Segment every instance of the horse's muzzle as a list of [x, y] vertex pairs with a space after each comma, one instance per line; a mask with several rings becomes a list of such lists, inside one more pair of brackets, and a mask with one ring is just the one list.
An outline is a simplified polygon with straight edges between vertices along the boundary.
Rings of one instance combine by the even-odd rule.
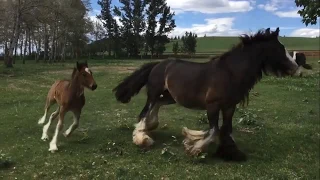
[[91, 86], [91, 90], [94, 91], [96, 88], [97, 90], [97, 84], [95, 84]]

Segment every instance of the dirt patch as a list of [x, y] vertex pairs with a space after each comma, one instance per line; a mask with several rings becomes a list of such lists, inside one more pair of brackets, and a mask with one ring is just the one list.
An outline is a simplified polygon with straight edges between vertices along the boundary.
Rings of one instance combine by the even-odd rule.
[[42, 72], [45, 74], [51, 74], [66, 75], [70, 75], [70, 77], [72, 73], [72, 69], [67, 69], [65, 70], [60, 70], [54, 71]]
[[110, 71], [120, 73], [130, 73], [134, 71], [135, 69], [136, 71], [136, 67], [132, 66], [99, 66], [90, 68], [93, 72], [101, 72]]
[[13, 90], [14, 91], [20, 91], [29, 92], [30, 90], [30, 89], [23, 87], [25, 88], [21, 88], [12, 83], [7, 86], [7, 90], [9, 91]]
[[[93, 67], [89, 68], [94, 72], [108, 72], [108, 71], [120, 73], [130, 73], [137, 69], [133, 66], [95, 66], [97, 67]], [[66, 70], [61, 70], [53, 71], [43, 72], [46, 74], [51, 74], [62, 75], [71, 76], [72, 72], [72, 69], [64, 69]]]

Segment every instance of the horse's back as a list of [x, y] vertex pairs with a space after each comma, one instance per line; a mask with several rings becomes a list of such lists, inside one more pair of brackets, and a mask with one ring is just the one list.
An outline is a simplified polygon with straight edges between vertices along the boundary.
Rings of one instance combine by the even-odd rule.
[[53, 97], [54, 99], [57, 93], [61, 94], [63, 90], [69, 86], [70, 85], [70, 81], [68, 80], [58, 80], [54, 82], [51, 87], [48, 93], [48, 98], [52, 99]]

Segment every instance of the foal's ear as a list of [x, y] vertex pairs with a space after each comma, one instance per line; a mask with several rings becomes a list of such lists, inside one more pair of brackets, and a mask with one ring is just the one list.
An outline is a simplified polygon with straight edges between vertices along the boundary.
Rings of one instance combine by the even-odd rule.
[[81, 70], [81, 66], [77, 60], [76, 64], [78, 72], [79, 71]]
[[85, 60], [84, 64], [87, 68], [88, 66], [87, 60]]

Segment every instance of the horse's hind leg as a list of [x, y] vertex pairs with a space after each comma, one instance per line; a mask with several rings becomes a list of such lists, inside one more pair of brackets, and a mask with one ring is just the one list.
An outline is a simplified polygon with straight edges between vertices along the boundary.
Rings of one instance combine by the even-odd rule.
[[154, 142], [152, 138], [148, 136], [148, 132], [149, 132], [157, 128], [159, 124], [158, 117], [158, 113], [161, 106], [170, 104], [174, 104], [175, 102], [171, 96], [167, 91], [164, 91], [159, 97], [156, 101], [151, 101], [149, 96], [144, 107], [139, 116], [139, 122], [134, 126], [136, 127], [134, 131], [133, 132], [133, 141], [136, 145], [143, 146], [151, 146]]
[[73, 111], [73, 122], [67, 130], [62, 134], [66, 137], [69, 137], [73, 132], [79, 125], [80, 116], [81, 112], [81, 110], [77, 110], [79, 111]]
[[44, 141], [48, 140], [49, 138], [48, 134], [48, 130], [50, 126], [52, 121], [56, 119], [59, 113], [60, 109], [60, 107], [58, 107], [57, 110], [50, 115], [48, 123], [45, 125], [44, 124], [43, 131], [41, 139]]
[[236, 106], [232, 106], [232, 107], [222, 109], [223, 115], [223, 125], [221, 126], [220, 133], [220, 144], [215, 155], [225, 160], [234, 161], [245, 161], [246, 159], [246, 155], [238, 149], [232, 136], [232, 119]]
[[218, 124], [219, 116], [219, 109], [220, 111], [218, 104], [214, 103], [207, 105], [207, 115], [209, 123], [210, 128], [211, 129], [207, 131], [203, 131], [189, 130], [188, 128], [184, 127], [182, 131], [182, 132], [185, 137], [184, 141], [183, 142], [187, 154], [192, 155], [192, 156], [197, 155], [205, 150], [208, 146], [208, 145], [216, 140], [219, 133], [219, 128]]

